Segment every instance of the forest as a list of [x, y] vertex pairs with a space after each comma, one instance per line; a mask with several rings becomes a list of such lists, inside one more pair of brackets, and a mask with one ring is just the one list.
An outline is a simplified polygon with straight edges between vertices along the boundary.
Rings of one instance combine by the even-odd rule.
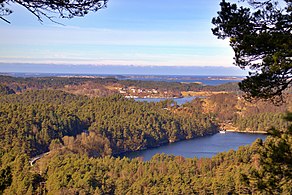
[[30, 77], [26, 78], [20, 77], [15, 77], [0, 75], [0, 85], [8, 87], [13, 90], [17, 93], [23, 92], [27, 90], [46, 89], [57, 89], [65, 91], [70, 93], [77, 94], [92, 96], [96, 97], [99, 96], [106, 96], [118, 93], [118, 88], [122, 88], [133, 87], [145, 89], [152, 89], [154, 88], [160, 91], [167, 91], [174, 94], [179, 94], [183, 91], [224, 91], [228, 92], [235, 91], [239, 92], [238, 84], [234, 83], [230, 83], [224, 84], [217, 86], [211, 86], [194, 83], [167, 82], [159, 81], [150, 81], [128, 80], [119, 80], [115, 78], [111, 77], [98, 77], [94, 78], [74, 77]]
[[277, 129], [282, 130], [287, 129], [290, 123], [285, 120], [284, 117], [287, 112], [291, 112], [292, 108], [292, 94], [286, 94], [285, 101], [280, 105], [275, 105], [269, 101], [265, 101], [261, 100], [250, 102], [245, 100], [243, 96], [235, 93], [230, 93], [228, 94], [215, 94], [207, 98], [199, 99], [195, 99], [191, 102], [184, 104], [183, 106], [185, 110], [204, 113], [214, 119], [212, 120], [215, 124], [220, 125], [221, 123], [221, 128], [230, 129], [243, 132], [246, 131], [262, 132], [266, 132], [273, 127]]
[[[254, 104], [246, 102], [235, 93], [214, 95], [206, 98], [196, 99], [179, 107], [172, 99], [156, 103], [138, 102], [132, 99], [127, 99], [118, 93], [104, 97], [96, 97], [77, 95], [49, 87], [45, 89], [32, 89], [16, 92], [8, 86], [2, 84], [0, 100], [0, 133], [1, 137], [0, 150], [0, 194], [7, 194], [177, 194], [247, 194], [261, 192], [263, 183], [259, 183], [258, 177], [265, 168], [260, 164], [262, 155], [269, 154], [270, 140], [276, 139], [280, 140], [285, 138], [269, 138], [265, 143], [258, 139], [251, 147], [242, 147], [237, 151], [231, 151], [219, 154], [210, 159], [188, 159], [178, 156], [157, 155], [150, 160], [145, 162], [141, 159], [114, 158], [115, 154], [159, 146], [167, 143], [216, 133], [221, 122], [231, 122], [241, 130], [252, 128], [266, 131], [273, 126], [280, 129], [288, 128], [289, 123], [283, 119], [287, 108], [291, 109], [291, 100], [279, 107], [274, 106], [265, 102], [258, 102]], [[274, 179], [284, 182], [280, 187], [276, 186], [280, 192], [291, 192], [289, 176], [282, 175]], [[47, 153], [31, 166], [30, 162], [32, 158], [43, 153]], [[282, 167], [280, 173], [287, 171], [287, 167]], [[37, 86], [32, 82], [29, 86]]]
[[[120, 95], [115, 95], [102, 98], [90, 98], [83, 96], [74, 95], [64, 92], [56, 90], [37, 90], [33, 91], [28, 91], [21, 94], [14, 94], [1, 96], [1, 131], [3, 148], [8, 151], [15, 147], [21, 152], [27, 153], [31, 155], [36, 155], [47, 151], [52, 141], [56, 142], [60, 142], [68, 136], [75, 136], [82, 133], [87, 133], [96, 135], [96, 140], [100, 136], [106, 140], [110, 140], [107, 147], [111, 149], [113, 153], [117, 153], [136, 150], [140, 148], [144, 148], [158, 146], [161, 144], [213, 133], [217, 131], [216, 126], [208, 119], [206, 115], [199, 113], [195, 116], [188, 116], [178, 115], [164, 108], [168, 104], [150, 104], [126, 99]], [[14, 140], [12, 144], [10, 140]]]

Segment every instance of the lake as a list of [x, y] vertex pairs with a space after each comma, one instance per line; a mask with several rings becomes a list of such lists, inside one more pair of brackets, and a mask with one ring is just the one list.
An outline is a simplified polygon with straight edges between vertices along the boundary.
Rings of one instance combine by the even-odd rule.
[[189, 102], [196, 98], [202, 98], [202, 96], [189, 96], [191, 97], [175, 98], [133, 98], [137, 101], [155, 102], [163, 101], [169, 99], [173, 100], [179, 105], [181, 105], [187, 102]]
[[182, 156], [188, 158], [193, 158], [195, 157], [199, 158], [204, 157], [211, 157], [217, 154], [217, 153], [232, 150], [230, 149], [237, 150], [241, 146], [247, 145], [252, 143], [258, 138], [265, 139], [267, 135], [261, 134], [252, 134], [244, 133], [228, 132], [224, 134], [218, 133], [210, 136], [200, 137], [189, 140], [182, 141], [165, 145], [160, 147], [148, 149], [140, 151], [131, 152], [121, 155], [121, 157], [125, 156], [130, 158], [143, 157], [144, 160], [150, 160], [154, 155], [159, 153], [163, 153], [171, 155]]

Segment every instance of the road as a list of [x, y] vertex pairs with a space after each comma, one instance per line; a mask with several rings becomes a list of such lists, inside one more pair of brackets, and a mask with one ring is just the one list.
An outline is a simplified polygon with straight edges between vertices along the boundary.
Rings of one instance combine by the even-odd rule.
[[32, 167], [33, 165], [36, 161], [40, 159], [44, 156], [49, 154], [50, 152], [51, 151], [44, 153], [43, 153], [30, 159], [29, 162]]

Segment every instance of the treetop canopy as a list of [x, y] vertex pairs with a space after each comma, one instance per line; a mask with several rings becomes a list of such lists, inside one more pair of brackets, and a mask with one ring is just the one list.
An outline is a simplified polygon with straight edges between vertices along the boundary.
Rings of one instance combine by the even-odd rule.
[[49, 0], [51, 1], [43, 0], [34, 0], [30, 1], [24, 0], [0, 0], [0, 19], [1, 19], [9, 23], [11, 23], [4, 17], [9, 15], [14, 11], [8, 7], [13, 3], [20, 5], [24, 7], [34, 15], [41, 22], [43, 22], [43, 18], [46, 18], [56, 23], [55, 19], [57, 15], [61, 18], [65, 18], [82, 17], [91, 12], [95, 12], [102, 8], [106, 6], [108, 0]]
[[251, 70], [248, 77], [240, 83], [240, 88], [247, 93], [249, 97], [257, 97], [266, 99], [282, 97], [284, 91], [291, 86], [292, 80], [292, 37], [291, 33], [292, 29], [292, 0], [276, 1], [268, 0], [264, 1], [252, 0], [247, 0], [249, 7], [242, 7], [222, 0], [220, 4], [222, 10], [218, 12], [218, 16], [212, 19], [212, 23], [216, 26], [212, 30], [213, 34], [220, 39], [230, 38], [230, 45], [233, 49], [235, 53], [234, 61], [236, 65], [243, 69], [248, 68]]

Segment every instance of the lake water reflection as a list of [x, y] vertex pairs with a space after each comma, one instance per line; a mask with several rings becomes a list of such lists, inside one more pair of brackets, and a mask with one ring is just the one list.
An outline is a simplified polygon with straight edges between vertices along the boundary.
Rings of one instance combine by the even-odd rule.
[[209, 136], [201, 137], [169, 144], [156, 148], [149, 149], [145, 150], [128, 153], [121, 155], [121, 157], [125, 156], [130, 158], [141, 157], [145, 160], [150, 160], [154, 155], [159, 153], [163, 153], [171, 155], [182, 156], [187, 158], [202, 157], [211, 157], [217, 154], [217, 153], [227, 151], [231, 149], [237, 150], [241, 146], [253, 143], [257, 138], [265, 139], [267, 135], [261, 134], [250, 134], [240, 133], [228, 132], [224, 134], [219, 133]]

